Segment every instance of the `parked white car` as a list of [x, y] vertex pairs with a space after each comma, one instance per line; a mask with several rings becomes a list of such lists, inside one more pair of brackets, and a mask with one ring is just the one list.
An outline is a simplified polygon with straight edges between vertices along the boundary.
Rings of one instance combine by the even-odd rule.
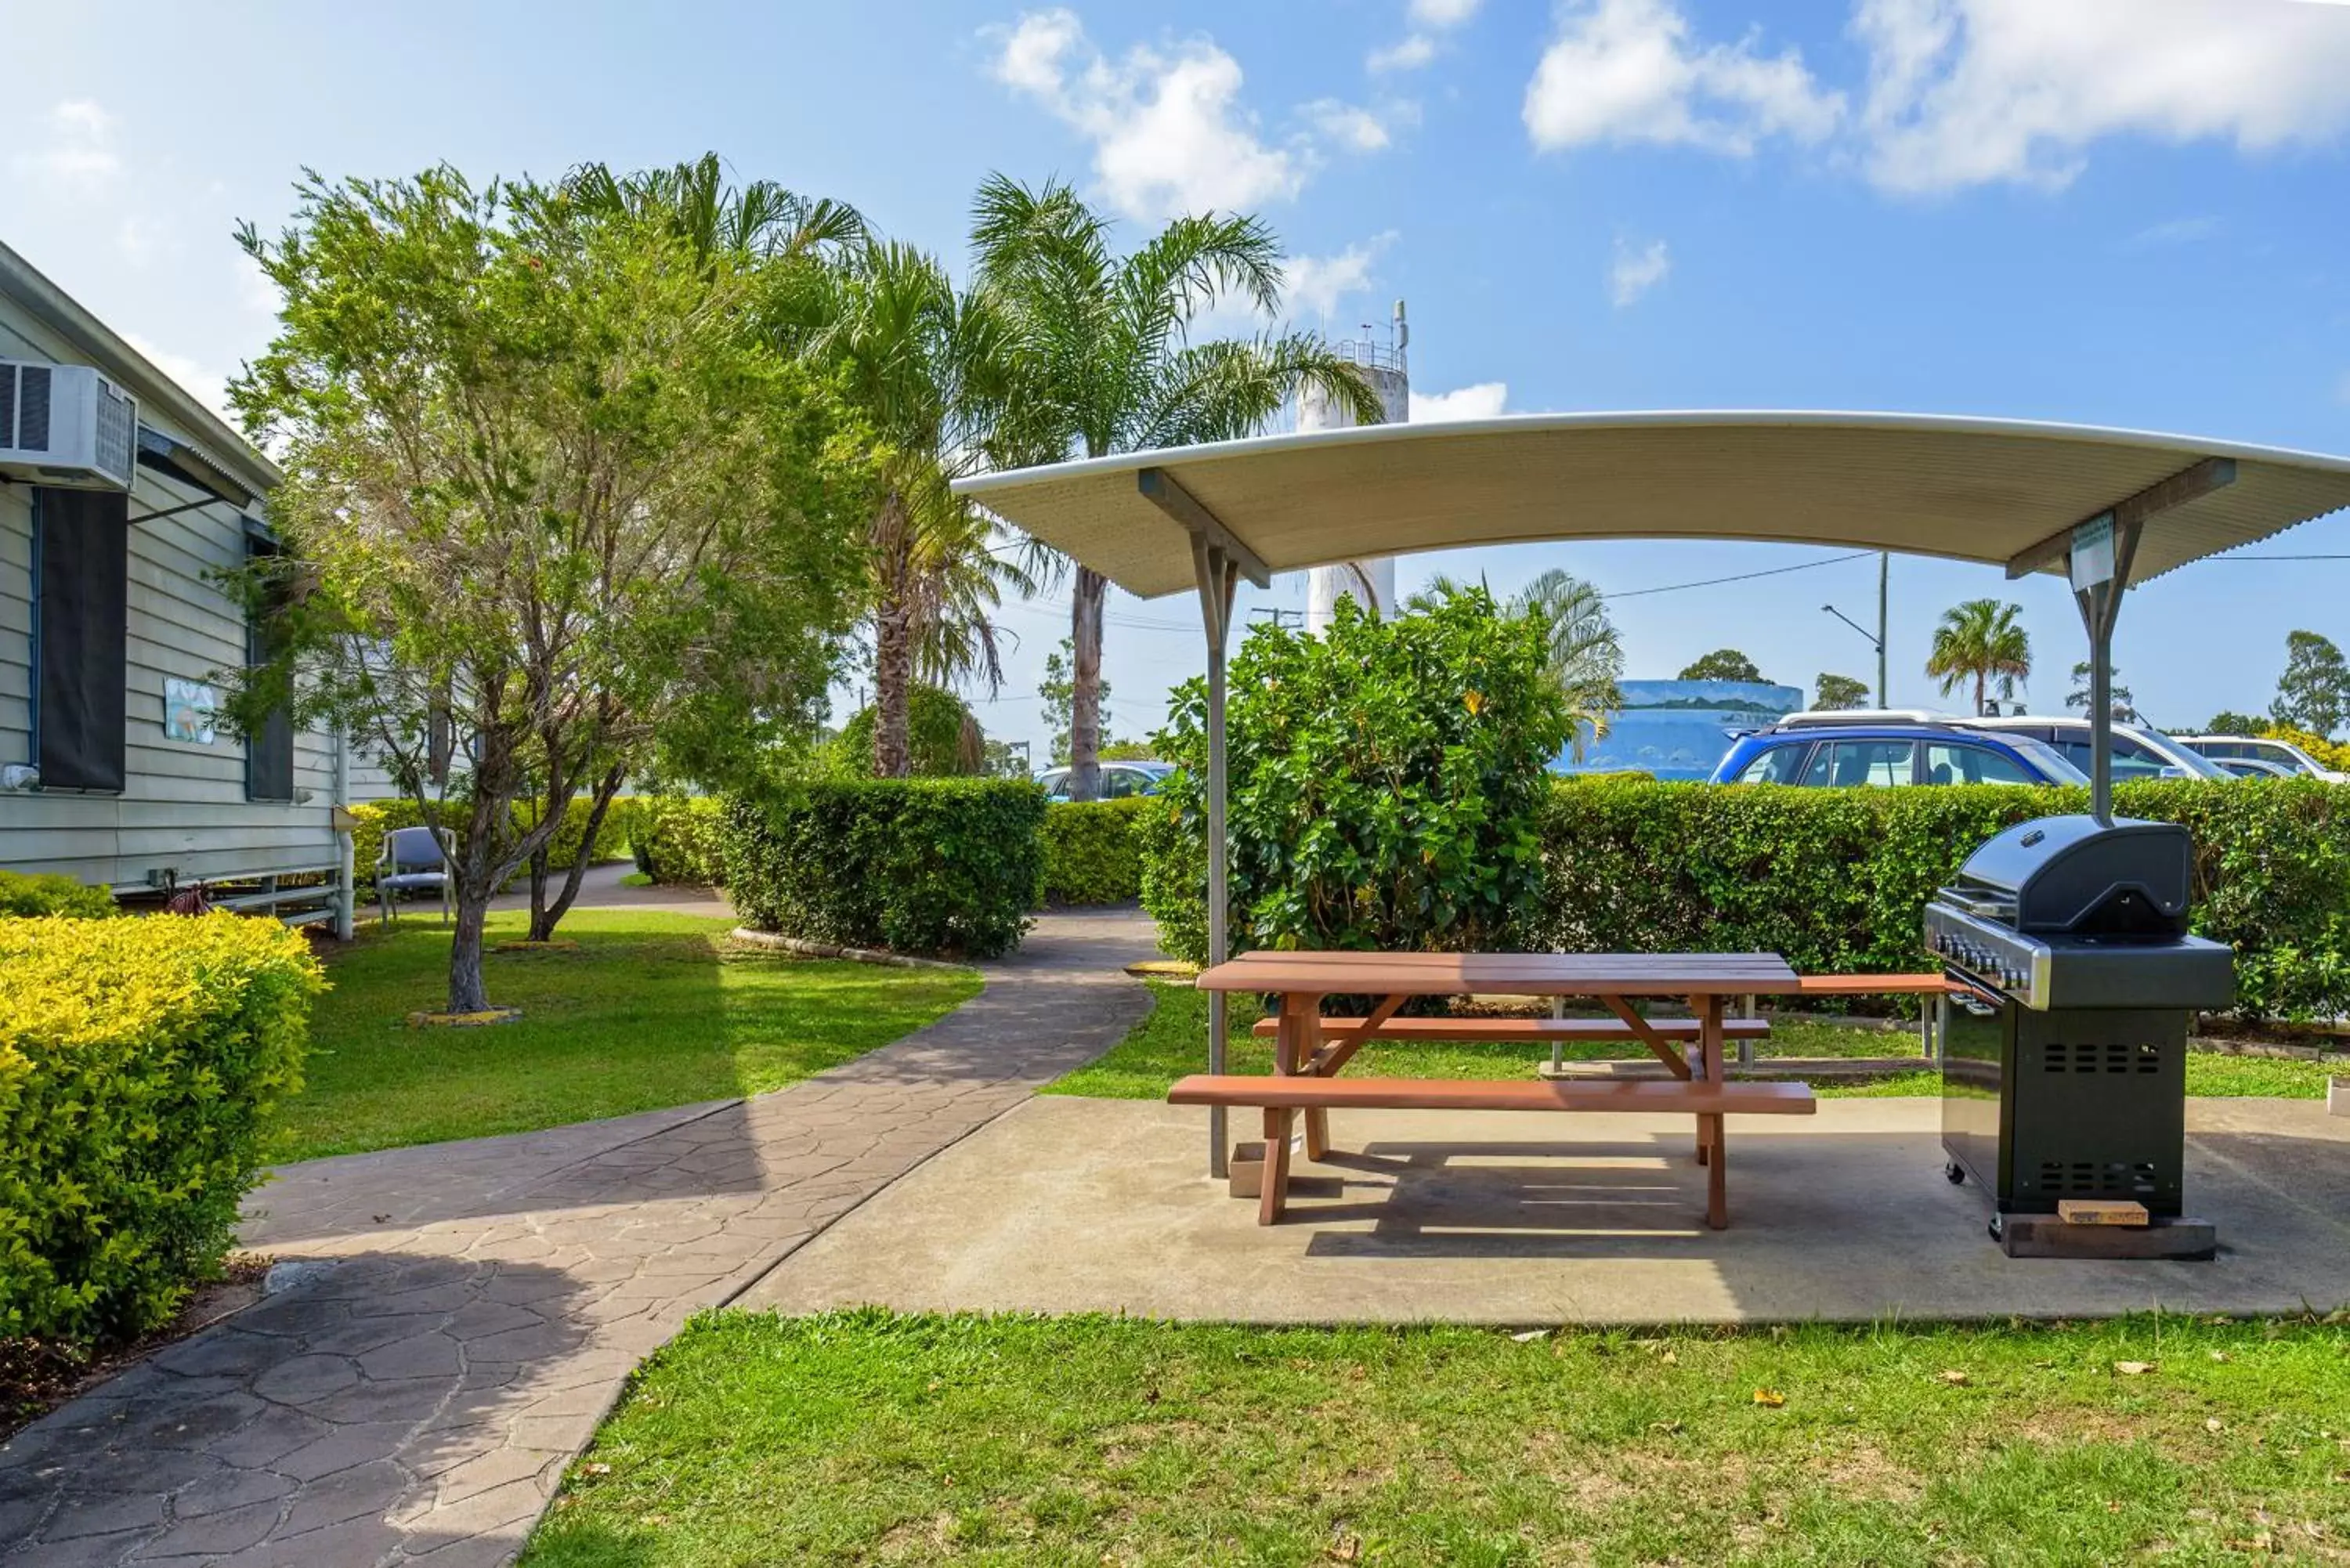
[[2175, 737], [2184, 745], [2209, 759], [2240, 759], [2277, 763], [2295, 774], [2335, 783], [2350, 781], [2350, 775], [2324, 767], [2302, 748], [2287, 741], [2268, 737], [2206, 735]]
[[[2179, 740], [2136, 724], [2116, 723], [2112, 730], [2112, 776], [2116, 780], [2164, 777], [2220, 779], [2234, 776]], [[2056, 715], [2019, 715], [1955, 720], [1961, 726], [2008, 734], [2022, 734], [2052, 744], [2085, 774], [2091, 770], [2094, 725], [2088, 718]]]

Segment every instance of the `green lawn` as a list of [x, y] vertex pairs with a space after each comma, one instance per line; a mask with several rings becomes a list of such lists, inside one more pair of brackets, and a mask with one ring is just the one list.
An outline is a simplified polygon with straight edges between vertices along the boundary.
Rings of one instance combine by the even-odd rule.
[[[520, 1022], [486, 1028], [409, 1028], [406, 1013], [443, 1004], [449, 934], [434, 919], [408, 917], [390, 929], [370, 929], [328, 964], [331, 989], [315, 1010], [305, 1092], [288, 1104], [286, 1160], [524, 1130], [777, 1088], [889, 1043], [943, 1014], [980, 989], [972, 971], [812, 961], [733, 947], [723, 940], [731, 919], [618, 909], [574, 912], [557, 934], [578, 942], [577, 950], [490, 955], [485, 961], [492, 1001], [523, 1010]], [[491, 917], [491, 940], [520, 939], [526, 917], [515, 912]]]
[[1264, 1330], [1097, 1318], [899, 1318], [874, 1313], [797, 1319], [727, 1312], [701, 1319], [641, 1372], [525, 1554], [525, 1568], [713, 1568], [722, 1564], [1261, 1564], [1512, 1565], [1653, 1563], [2106, 1564], [2123, 1562], [2337, 1561], [2350, 1538], [2350, 1329], [2314, 1324], [2215, 1324], [2147, 1318], [2063, 1327], [1565, 1333], [1522, 1343], [1501, 1332], [1452, 1327]]
[[[1178, 1076], [1205, 1071], [1206, 997], [1186, 984], [1153, 982], [1154, 1010], [1109, 1054], [1049, 1085], [1044, 1093], [1113, 1098], [1160, 1098]], [[1437, 1078], [1490, 1077], [1531, 1071], [1552, 1054], [1547, 1044], [1372, 1043], [1354, 1058], [1366, 1075]], [[2328, 1075], [2346, 1070], [2343, 1064], [2193, 1053], [2188, 1060], [2188, 1091], [2194, 1096], [2324, 1098]], [[1915, 1033], [1870, 1031], [1837, 1023], [1781, 1020], [1758, 1048], [1758, 1056], [1898, 1056], [1917, 1051]], [[1272, 1071], [1271, 1044], [1249, 1033], [1257, 1014], [1243, 996], [1233, 999], [1227, 1070], [1244, 1074]], [[1919, 1070], [1872, 1080], [1819, 1083], [1818, 1093], [1826, 1096], [1922, 1096], [1940, 1093], [1939, 1072]], [[1642, 1059], [1648, 1054], [1639, 1046], [1590, 1043], [1566, 1045], [1566, 1056], [1576, 1060]]]

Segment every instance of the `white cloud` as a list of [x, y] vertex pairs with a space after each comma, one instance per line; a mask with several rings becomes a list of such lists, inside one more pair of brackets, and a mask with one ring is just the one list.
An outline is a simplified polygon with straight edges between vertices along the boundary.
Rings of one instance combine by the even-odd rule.
[[2211, 237], [2220, 232], [2222, 223], [2216, 216], [2202, 215], [2169, 220], [2147, 226], [2131, 235], [2126, 243], [2127, 248], [2135, 250], [2168, 247], [2193, 244]]
[[1504, 412], [1508, 390], [1506, 382], [1495, 381], [1473, 384], [1446, 392], [1424, 394], [1413, 389], [1409, 396], [1409, 420], [1412, 422], [1439, 422], [1494, 418]]
[[1682, 144], [1743, 156], [1769, 135], [1817, 143], [1834, 131], [1846, 112], [1844, 96], [1818, 86], [1795, 49], [1765, 57], [1752, 36], [1734, 45], [1697, 45], [1687, 19], [1670, 0], [1578, 0], [1560, 10], [1557, 33], [1536, 68], [1523, 103], [1523, 118], [1535, 147], [1552, 151], [1600, 141]]
[[1390, 143], [1389, 127], [1368, 109], [1333, 99], [1324, 99], [1304, 106], [1299, 112], [1326, 139], [1357, 152], [1380, 151]]
[[114, 146], [116, 119], [99, 104], [89, 100], [67, 100], [55, 105], [45, 119], [46, 141], [11, 155], [10, 167], [18, 178], [37, 183], [53, 194], [67, 199], [93, 199], [104, 193], [121, 172], [121, 160]]
[[2136, 134], [2177, 142], [2216, 138], [2249, 152], [2329, 140], [2350, 127], [2350, 12], [2341, 5], [2199, 0], [1858, 0], [1852, 29], [1871, 55], [1870, 82], [1863, 119], [1868, 176], [1885, 189], [1925, 192], [2002, 181], [2059, 188], [2079, 175], [2091, 143], [2107, 135]]
[[1463, 24], [1473, 17], [1482, 5], [1482, 0], [1410, 0], [1408, 15], [1416, 26], [1440, 30], [1449, 29]]
[[127, 331], [121, 334], [126, 343], [174, 382], [236, 429], [236, 423], [228, 405], [225, 377], [207, 369], [190, 358], [162, 349], [140, 335]]
[[1150, 220], [1214, 209], [1242, 210], [1295, 196], [1314, 170], [1315, 155], [1308, 146], [1276, 147], [1260, 139], [1253, 116], [1238, 102], [1243, 75], [1236, 59], [1203, 36], [1160, 48], [1139, 44], [1113, 62], [1090, 42], [1075, 13], [1056, 9], [1025, 14], [1011, 27], [990, 27], [982, 35], [998, 45], [991, 73], [1015, 91], [1036, 100], [1093, 144], [1095, 173], [1108, 202], [1128, 215]]
[[1435, 41], [1426, 34], [1413, 33], [1394, 44], [1375, 49], [1366, 58], [1366, 68], [1374, 73], [1403, 72], [1420, 68], [1434, 59], [1437, 50]]
[[117, 230], [117, 249], [130, 265], [142, 269], [161, 257], [179, 254], [185, 247], [171, 226], [145, 213], [133, 213], [121, 219]]
[[253, 256], [239, 251], [232, 263], [237, 298], [241, 306], [251, 313], [274, 317], [277, 315], [281, 302], [277, 288]]
[[1409, 0], [1406, 16], [1411, 30], [1397, 43], [1373, 50], [1366, 58], [1366, 68], [1376, 74], [1419, 69], [1430, 63], [1438, 52], [1438, 34], [1448, 32], [1470, 21], [1481, 7], [1482, 0]]
[[1631, 305], [1667, 277], [1671, 265], [1667, 242], [1659, 238], [1636, 249], [1620, 237], [1616, 242], [1608, 275], [1609, 295], [1614, 306], [1620, 309]]
[[1366, 292], [1372, 285], [1372, 267], [1377, 259], [1398, 237], [1393, 230], [1349, 245], [1334, 256], [1295, 256], [1285, 262], [1284, 312], [1293, 318], [1309, 317], [1317, 322], [1332, 315], [1343, 299]]

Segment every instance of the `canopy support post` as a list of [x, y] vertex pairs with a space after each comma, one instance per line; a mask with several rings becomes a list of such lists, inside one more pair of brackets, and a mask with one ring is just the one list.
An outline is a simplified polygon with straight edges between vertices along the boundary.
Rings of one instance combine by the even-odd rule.
[[[1209, 963], [1221, 964], [1230, 957], [1227, 824], [1226, 653], [1232, 609], [1240, 567], [1221, 545], [1195, 533], [1191, 547], [1206, 643], [1208, 746], [1207, 826]], [[1224, 1073], [1228, 1033], [1228, 997], [1221, 989], [1208, 993], [1208, 1072]], [[1209, 1107], [1210, 1177], [1222, 1179], [1229, 1175], [1228, 1109], [1221, 1105]]]
[[[1209, 964], [1221, 964], [1230, 957], [1227, 831], [1226, 675], [1225, 660], [1232, 610], [1238, 579], [1243, 576], [1262, 588], [1270, 585], [1271, 572], [1265, 562], [1165, 469], [1147, 466], [1135, 473], [1137, 493], [1189, 533], [1207, 648], [1209, 768], [1207, 810]], [[1221, 991], [1209, 993], [1209, 1072], [1222, 1075], [1226, 1058], [1228, 1011], [1226, 994]], [[1210, 1106], [1210, 1174], [1220, 1179], [1229, 1175], [1226, 1107]]]
[[2123, 594], [2144, 525], [2139, 521], [2116, 519], [2113, 527], [2111, 573], [2103, 579], [2082, 587], [2074, 572], [2074, 596], [2090, 643], [2090, 716], [2092, 726], [2091, 815], [2100, 825], [2112, 825], [2112, 638]]

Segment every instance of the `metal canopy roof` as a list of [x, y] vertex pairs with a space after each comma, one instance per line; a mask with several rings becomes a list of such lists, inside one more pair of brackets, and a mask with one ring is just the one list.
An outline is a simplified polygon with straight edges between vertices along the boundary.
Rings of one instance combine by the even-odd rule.
[[1221, 533], [1251, 576], [1348, 559], [1482, 545], [1584, 538], [1672, 537], [1759, 540], [1884, 549], [2030, 569], [2064, 571], [2069, 529], [2110, 510], [2146, 514], [2144, 535], [2127, 576], [2133, 583], [2350, 505], [2350, 459], [2134, 431], [2012, 421], [1894, 414], [1722, 411], [1525, 415], [1475, 421], [1369, 426], [1143, 452], [970, 477], [955, 486], [1003, 519], [1143, 597], [1194, 588], [1193, 535]]

